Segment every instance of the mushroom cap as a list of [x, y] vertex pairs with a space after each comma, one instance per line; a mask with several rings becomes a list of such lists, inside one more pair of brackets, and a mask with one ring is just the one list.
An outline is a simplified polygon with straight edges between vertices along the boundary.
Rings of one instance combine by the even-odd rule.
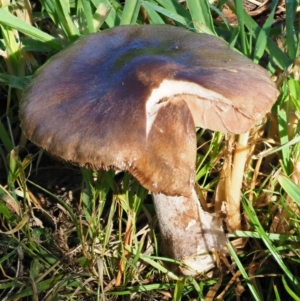
[[269, 111], [277, 96], [278, 91], [265, 70], [247, 58], [229, 48], [227, 44], [215, 37], [205, 34], [197, 34], [181, 28], [165, 25], [148, 25], [138, 26], [130, 25], [117, 27], [94, 34], [82, 37], [69, 47], [51, 58], [48, 62], [37, 71], [31, 83], [24, 93], [20, 108], [21, 127], [27, 138], [53, 155], [78, 165], [94, 169], [107, 168], [115, 168], [129, 171], [145, 187], [155, 193], [161, 192], [167, 195], [189, 195], [194, 184], [196, 145], [195, 126], [224, 132], [239, 133], [246, 132]]

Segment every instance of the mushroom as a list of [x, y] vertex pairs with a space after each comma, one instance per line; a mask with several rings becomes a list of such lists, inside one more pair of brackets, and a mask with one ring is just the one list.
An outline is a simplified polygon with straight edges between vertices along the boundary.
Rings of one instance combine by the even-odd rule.
[[146, 188], [152, 192], [162, 238], [164, 254], [184, 263], [181, 273], [192, 275], [206, 271], [214, 266], [213, 250], [222, 250], [226, 240], [221, 221], [203, 210], [199, 202], [194, 188], [195, 182], [196, 139], [195, 126], [213, 130], [238, 134], [246, 132], [255, 125], [269, 111], [277, 96], [277, 90], [265, 70], [242, 55], [230, 49], [227, 44], [215, 37], [205, 34], [197, 34], [181, 28], [167, 25], [128, 25], [114, 28], [80, 38], [71, 46], [54, 56], [37, 71], [31, 83], [26, 90], [20, 106], [21, 128], [28, 139], [51, 154], [77, 165], [95, 170], [113, 168], [128, 171]]

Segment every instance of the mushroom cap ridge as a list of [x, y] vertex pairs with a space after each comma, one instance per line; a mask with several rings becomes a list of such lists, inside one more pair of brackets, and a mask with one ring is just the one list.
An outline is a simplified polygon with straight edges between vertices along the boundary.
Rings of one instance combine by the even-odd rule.
[[245, 57], [235, 52], [219, 39], [205, 34], [196, 34], [181, 28], [165, 25], [152, 25], [134, 26], [130, 25], [117, 27], [81, 38], [68, 48], [54, 56], [38, 70], [24, 94], [20, 109], [21, 126], [27, 138], [53, 155], [78, 165], [96, 169], [112, 167], [129, 171], [145, 187], [155, 193], [161, 192], [167, 195], [189, 195], [194, 182], [196, 146], [195, 125], [225, 132], [241, 133], [247, 131], [269, 111], [277, 96], [277, 90], [265, 70]]

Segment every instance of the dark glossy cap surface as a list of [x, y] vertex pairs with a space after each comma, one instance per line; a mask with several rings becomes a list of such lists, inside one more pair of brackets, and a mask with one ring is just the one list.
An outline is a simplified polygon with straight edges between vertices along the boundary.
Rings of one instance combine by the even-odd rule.
[[195, 156], [196, 150], [195, 125], [225, 132], [242, 133], [247, 131], [269, 111], [277, 96], [277, 90], [265, 70], [231, 49], [219, 39], [205, 34], [196, 34], [181, 28], [165, 25], [147, 25], [145, 26], [122, 26], [81, 38], [65, 50], [54, 56], [44, 66], [39, 69], [24, 95], [20, 110], [21, 126], [26, 136], [33, 142], [54, 155], [79, 165], [95, 169], [112, 167], [129, 171], [147, 188], [156, 193], [162, 192], [168, 195], [188, 195], [194, 183]]

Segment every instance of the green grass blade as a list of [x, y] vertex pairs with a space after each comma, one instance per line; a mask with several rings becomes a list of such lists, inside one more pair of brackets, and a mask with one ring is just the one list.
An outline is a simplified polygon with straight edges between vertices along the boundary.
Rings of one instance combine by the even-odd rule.
[[294, 183], [291, 179], [284, 175], [285, 174], [280, 173], [277, 177], [278, 181], [287, 194], [293, 199], [300, 209], [300, 187]]
[[[270, 233], [266, 233], [270, 240], [273, 241], [287, 241], [300, 242], [300, 237], [295, 235], [287, 234]], [[250, 238], [261, 239], [260, 235], [256, 232], [250, 231], [248, 231], [237, 230], [232, 233], [229, 233], [227, 234], [229, 238]]]
[[80, 35], [80, 33], [78, 29], [75, 25], [70, 15], [70, 9], [67, 0], [62, 0], [64, 1], [59, 0], [55, 0], [56, 10], [57, 13], [60, 21], [60, 23], [64, 30], [66, 35], [67, 35], [69, 41], [73, 41], [77, 39]]
[[276, 285], [274, 285], [274, 289], [273, 287], [276, 300], [275, 298], [276, 301], [281, 301], [280, 295], [278, 289]]
[[[277, 113], [278, 127], [280, 135], [280, 144], [282, 145], [286, 145], [289, 141], [287, 125], [288, 125], [288, 119], [287, 112], [284, 108], [283, 110], [278, 104], [277, 109]], [[285, 147], [281, 149], [282, 157], [282, 169], [283, 167], [285, 173], [288, 175], [290, 174], [290, 167], [291, 163], [290, 158], [290, 149], [287, 147]]]
[[[96, 5], [96, 10], [93, 15], [93, 24], [95, 31], [98, 31], [104, 22], [107, 22], [108, 26], [111, 27], [115, 26], [116, 24], [114, 23], [116, 14], [111, 4], [106, 0], [105, 3], [99, 3], [97, 7]], [[112, 25], [109, 25], [110, 22], [112, 22]], [[110, 19], [111, 21], [107, 20]], [[114, 17], [113, 15], [114, 12]]]
[[22, 45], [22, 49], [23, 51], [38, 52], [43, 52], [43, 53], [52, 51], [52, 48], [47, 45], [46, 43], [30, 38], [22, 38], [21, 41]]
[[288, 56], [292, 59], [295, 59], [299, 50], [299, 37], [297, 37], [297, 36], [294, 24], [295, 20], [296, 13], [296, 9], [299, 4], [299, 0], [287, 0], [286, 2], [285, 0], [286, 10], [286, 16], [285, 20], [286, 26], [286, 43]]
[[177, 280], [175, 287], [175, 289], [173, 297], [173, 301], [181, 301], [183, 293], [184, 288], [185, 286], [186, 278], [181, 278]]
[[6, 53], [8, 57], [9, 63], [12, 67], [10, 71], [13, 75], [23, 75], [25, 74], [20, 74], [20, 72], [23, 68], [21, 67], [20, 60], [21, 56], [20, 51], [20, 44], [17, 40], [14, 32], [13, 29], [8, 26], [4, 25], [0, 26], [3, 38], [6, 48]]
[[123, 25], [136, 24], [137, 18], [140, 8], [141, 5], [140, 0], [132, 0], [130, 1], [126, 1], [124, 7], [121, 19], [121, 21], [120, 25]]
[[82, 0], [83, 7], [84, 11], [84, 13], [88, 27], [88, 33], [95, 33], [96, 31], [94, 25], [93, 18], [93, 14], [92, 9], [91, 2], [87, 0]]
[[164, 8], [155, 4], [145, 1], [143, 1], [142, 3], [143, 7], [145, 4], [146, 6], [151, 8], [155, 11], [171, 19], [180, 24], [184, 25], [185, 27], [189, 27], [189, 23], [190, 21], [186, 19], [182, 16], [177, 13]]
[[285, 148], [288, 148], [294, 145], [295, 145], [300, 142], [300, 136], [296, 136], [291, 140], [284, 144], [278, 147], [275, 147], [269, 150], [263, 151], [256, 156], [256, 158], [265, 157], [275, 153], [279, 151], [281, 151]]
[[238, 19], [239, 29], [240, 39], [241, 45], [241, 49], [244, 54], [249, 57], [250, 55], [250, 50], [248, 44], [247, 38], [245, 30], [245, 17], [243, 5], [243, 1], [237, 0], [235, 0], [236, 11], [236, 15]]
[[57, 12], [56, 13], [55, 2], [52, 0], [40, 0], [41, 3], [43, 8], [44, 12], [45, 13], [50, 17], [54, 24], [58, 25], [60, 22]]
[[[7, 204], [3, 202], [2, 202], [1, 198], [2, 199], [4, 194], [1, 193], [1, 188], [0, 191], [0, 212], [2, 220], [2, 221], [6, 220], [9, 221], [10, 224], [13, 225], [13, 221], [15, 220], [15, 217], [10, 211], [7, 207]], [[4, 257], [0, 258], [0, 264], [6, 260], [8, 258], [2, 258]]]
[[193, 28], [192, 24], [192, 20], [190, 12], [184, 7], [176, 0], [156, 0], [156, 2], [160, 4], [165, 10], [175, 15], [181, 16], [182, 17], [186, 20], [187, 24], [186, 26], [189, 28]]
[[271, 27], [273, 23], [275, 13], [277, 6], [278, 0], [276, 0], [272, 2], [272, 9], [267, 19], [259, 33], [256, 42], [254, 50], [254, 62], [258, 63], [262, 56], [263, 56], [267, 43], [267, 38], [269, 35]]
[[298, 114], [300, 111], [300, 84], [299, 80], [291, 79], [288, 80], [289, 94], [290, 95], [294, 108], [295, 106], [295, 112], [296, 110]]
[[96, 16], [100, 13], [98, 12], [104, 10], [109, 13], [107, 15], [105, 18], [105, 22], [109, 28], [112, 28], [120, 24], [120, 18], [117, 12], [121, 9], [121, 5], [118, 3], [113, 3], [112, 1], [108, 0], [92, 0], [93, 4], [97, 7], [97, 9], [94, 15], [94, 19], [98, 19], [102, 17], [100, 16]]
[[244, 267], [234, 249], [230, 243], [227, 243], [227, 247], [229, 252], [233, 258], [238, 267], [250, 290], [254, 299], [257, 301], [261, 301], [261, 298], [256, 289], [251, 282], [251, 281]]
[[55, 49], [59, 50], [63, 48], [61, 43], [53, 37], [50, 35], [30, 25], [16, 17], [4, 9], [0, 7], [0, 24], [5, 25], [6, 25], [17, 30], [30, 37], [38, 40], [42, 42], [46, 43], [54, 49]]
[[150, 23], [153, 24], [165, 24], [165, 21], [163, 19], [156, 11], [148, 1], [144, 1], [143, 0], [142, 5], [146, 11], [150, 20]]
[[[36, 284], [36, 288], [38, 293], [42, 292], [46, 292], [53, 288], [55, 284], [56, 284], [60, 283], [61, 287], [67, 285], [67, 281], [63, 281], [63, 275], [61, 274], [59, 275], [40, 282]], [[34, 292], [33, 293], [33, 288], [30, 286], [28, 286], [12, 296], [6, 299], [7, 301], [18, 300], [30, 296], [32, 296]], [[71, 284], [69, 283], [68, 283], [69, 285]]]
[[[292, 62], [285, 54], [269, 36], [267, 40], [266, 50], [269, 55], [271, 55], [273, 61], [283, 70], [287, 68]], [[261, 27], [255, 22], [251, 16], [249, 16], [245, 11], [244, 14], [244, 21], [245, 25], [251, 33], [255, 39], [257, 39], [260, 31], [261, 31]], [[235, 13], [236, 13], [235, 7], [229, 4], [231, 3], [229, 1], [228, 4], [231, 10]]]
[[227, 19], [223, 13], [222, 10], [222, 6], [220, 6], [220, 8], [217, 7], [212, 4], [210, 4], [210, 7], [211, 11], [215, 14], [213, 15], [217, 15], [219, 16], [226, 27], [226, 31], [230, 32], [230, 27], [229, 23]]
[[171, 272], [167, 269], [158, 263], [154, 260], [151, 258], [155, 258], [153, 256], [149, 256], [141, 254], [140, 257], [143, 261], [149, 264], [153, 267], [160, 271], [161, 272], [168, 275], [170, 278], [177, 281], [179, 278], [175, 274]]
[[195, 0], [186, 0], [191, 15], [194, 26], [197, 32], [205, 32], [213, 35], [217, 35], [215, 31], [211, 14], [208, 1], [206, 0], [199, 1]]
[[111, 291], [106, 292], [106, 295], [118, 296], [129, 295], [134, 293], [143, 292], [148, 292], [154, 290], [158, 290], [171, 289], [175, 286], [174, 285], [173, 283], [153, 283], [155, 284], [141, 285], [134, 286], [128, 287], [126, 287], [126, 289]]
[[9, 85], [14, 88], [21, 90], [23, 90], [31, 80], [31, 76], [23, 77], [19, 77], [3, 73], [0, 73], [0, 83], [1, 83]]
[[285, 279], [285, 277], [282, 277], [282, 281], [285, 288], [288, 293], [293, 299], [293, 300], [298, 301], [300, 301], [300, 297], [294, 293], [290, 287], [289, 286]]
[[90, 1], [86, 0], [78, 0], [77, 3], [77, 18], [80, 24], [81, 24], [80, 29], [82, 33], [87, 34], [91, 33], [95, 33], [96, 31], [94, 26], [92, 9]]
[[4, 146], [7, 152], [10, 152], [13, 148], [14, 147], [13, 143], [10, 138], [10, 136], [6, 129], [0, 120], [0, 140], [1, 142]]
[[242, 201], [243, 207], [250, 221], [255, 229], [261, 237], [265, 245], [268, 249], [279, 266], [285, 274], [294, 288], [297, 293], [300, 294], [300, 284], [299, 280], [295, 277], [286, 265], [283, 260], [279, 253], [264, 230], [256, 214], [252, 205], [249, 201], [244, 198]]
[[109, 213], [107, 219], [107, 224], [104, 238], [103, 243], [103, 247], [102, 254], [100, 255], [104, 256], [105, 251], [111, 236], [111, 234], [113, 230], [113, 218], [116, 212], [117, 204], [117, 199], [118, 198], [114, 197], [111, 204]]

